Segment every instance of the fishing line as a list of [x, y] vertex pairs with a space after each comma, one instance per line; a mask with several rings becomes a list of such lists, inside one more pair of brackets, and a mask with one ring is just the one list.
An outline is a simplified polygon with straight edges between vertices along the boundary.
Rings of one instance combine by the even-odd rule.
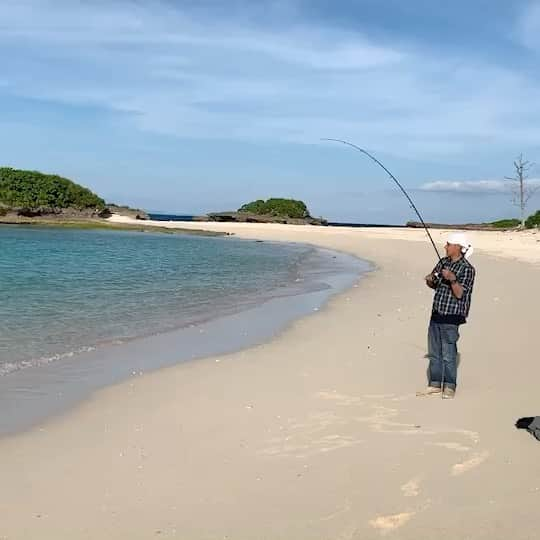
[[438, 259], [442, 266], [444, 266], [442, 259], [429, 230], [416, 206], [406, 191], [397, 179], [381, 162], [366, 150], [354, 144], [344, 140], [329, 138], [324, 138], [320, 140], [327, 141], [337, 142], [351, 147], [362, 153], [368, 157], [383, 169], [396, 184], [407, 199], [412, 209], [414, 210], [427, 234], [432, 245], [436, 253]]

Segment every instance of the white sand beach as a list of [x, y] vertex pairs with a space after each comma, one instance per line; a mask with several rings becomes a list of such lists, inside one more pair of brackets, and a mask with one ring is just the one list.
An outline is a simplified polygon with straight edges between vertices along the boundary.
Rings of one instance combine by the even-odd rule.
[[[378, 269], [360, 279], [356, 286], [331, 300], [325, 308], [295, 323], [270, 342], [232, 354], [187, 363], [148, 374], [98, 392], [76, 409], [28, 432], [0, 439], [0, 539], [127, 539], [174, 538], [194, 540], [364, 540], [380, 538], [412, 539], [532, 539], [538, 537], [536, 518], [540, 501], [540, 443], [513, 426], [518, 417], [540, 415], [538, 339], [540, 284], [540, 233], [470, 232], [476, 251], [471, 261], [478, 270], [469, 323], [461, 330], [458, 390], [455, 400], [416, 397], [415, 393], [426, 385], [426, 335], [432, 295], [422, 280], [435, 264], [434, 252], [421, 229], [363, 229], [276, 225], [158, 222], [162, 226], [228, 231], [240, 237], [309, 243], [351, 253], [374, 262]], [[442, 251], [445, 231], [432, 232]]]

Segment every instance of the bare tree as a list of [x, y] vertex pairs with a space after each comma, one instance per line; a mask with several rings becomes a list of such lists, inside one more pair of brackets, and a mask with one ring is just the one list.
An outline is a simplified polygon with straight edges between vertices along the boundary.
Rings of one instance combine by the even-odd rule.
[[526, 216], [525, 215], [527, 204], [531, 197], [540, 189], [540, 185], [536, 186], [528, 183], [529, 173], [535, 164], [528, 161], [523, 161], [523, 156], [521, 153], [518, 158], [513, 162], [515, 170], [515, 175], [512, 177], [506, 177], [504, 178], [513, 182], [512, 189], [513, 198], [511, 202], [520, 208], [520, 215], [521, 227], [524, 228]]

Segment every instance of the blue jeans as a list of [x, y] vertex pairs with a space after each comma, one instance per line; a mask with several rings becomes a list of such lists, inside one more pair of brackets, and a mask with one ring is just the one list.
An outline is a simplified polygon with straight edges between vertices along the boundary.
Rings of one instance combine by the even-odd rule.
[[459, 338], [459, 326], [452, 324], [442, 324], [431, 321], [429, 326], [428, 337], [429, 379], [429, 385], [435, 387], [441, 387], [443, 383], [447, 387], [455, 389], [457, 381], [457, 342]]

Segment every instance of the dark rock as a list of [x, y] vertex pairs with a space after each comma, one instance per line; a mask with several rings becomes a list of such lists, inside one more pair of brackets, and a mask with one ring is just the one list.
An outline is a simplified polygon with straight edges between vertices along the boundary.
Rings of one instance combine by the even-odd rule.
[[[515, 227], [505, 228], [501, 227], [497, 227], [493, 225], [488, 223], [484, 224], [448, 224], [426, 223], [426, 226], [431, 229], [448, 229], [453, 230], [490, 231], [494, 231], [515, 230]], [[406, 227], [411, 228], [422, 228], [424, 227], [421, 222], [410, 221], [406, 223]]]
[[71, 208], [41, 207], [35, 208], [22, 207], [18, 208], [12, 208], [6, 213], [14, 216], [27, 217], [31, 218], [36, 217], [42, 217], [63, 219], [82, 218], [94, 218], [101, 217], [100, 215], [103, 210], [98, 208], [83, 208], [85, 209]]
[[138, 209], [134, 209], [127, 206], [121, 206], [114, 204], [109, 204], [105, 209], [109, 211], [110, 215], [113, 213], [128, 217], [135, 219], [144, 220], [149, 220], [150, 218], [148, 214], [144, 210]]

